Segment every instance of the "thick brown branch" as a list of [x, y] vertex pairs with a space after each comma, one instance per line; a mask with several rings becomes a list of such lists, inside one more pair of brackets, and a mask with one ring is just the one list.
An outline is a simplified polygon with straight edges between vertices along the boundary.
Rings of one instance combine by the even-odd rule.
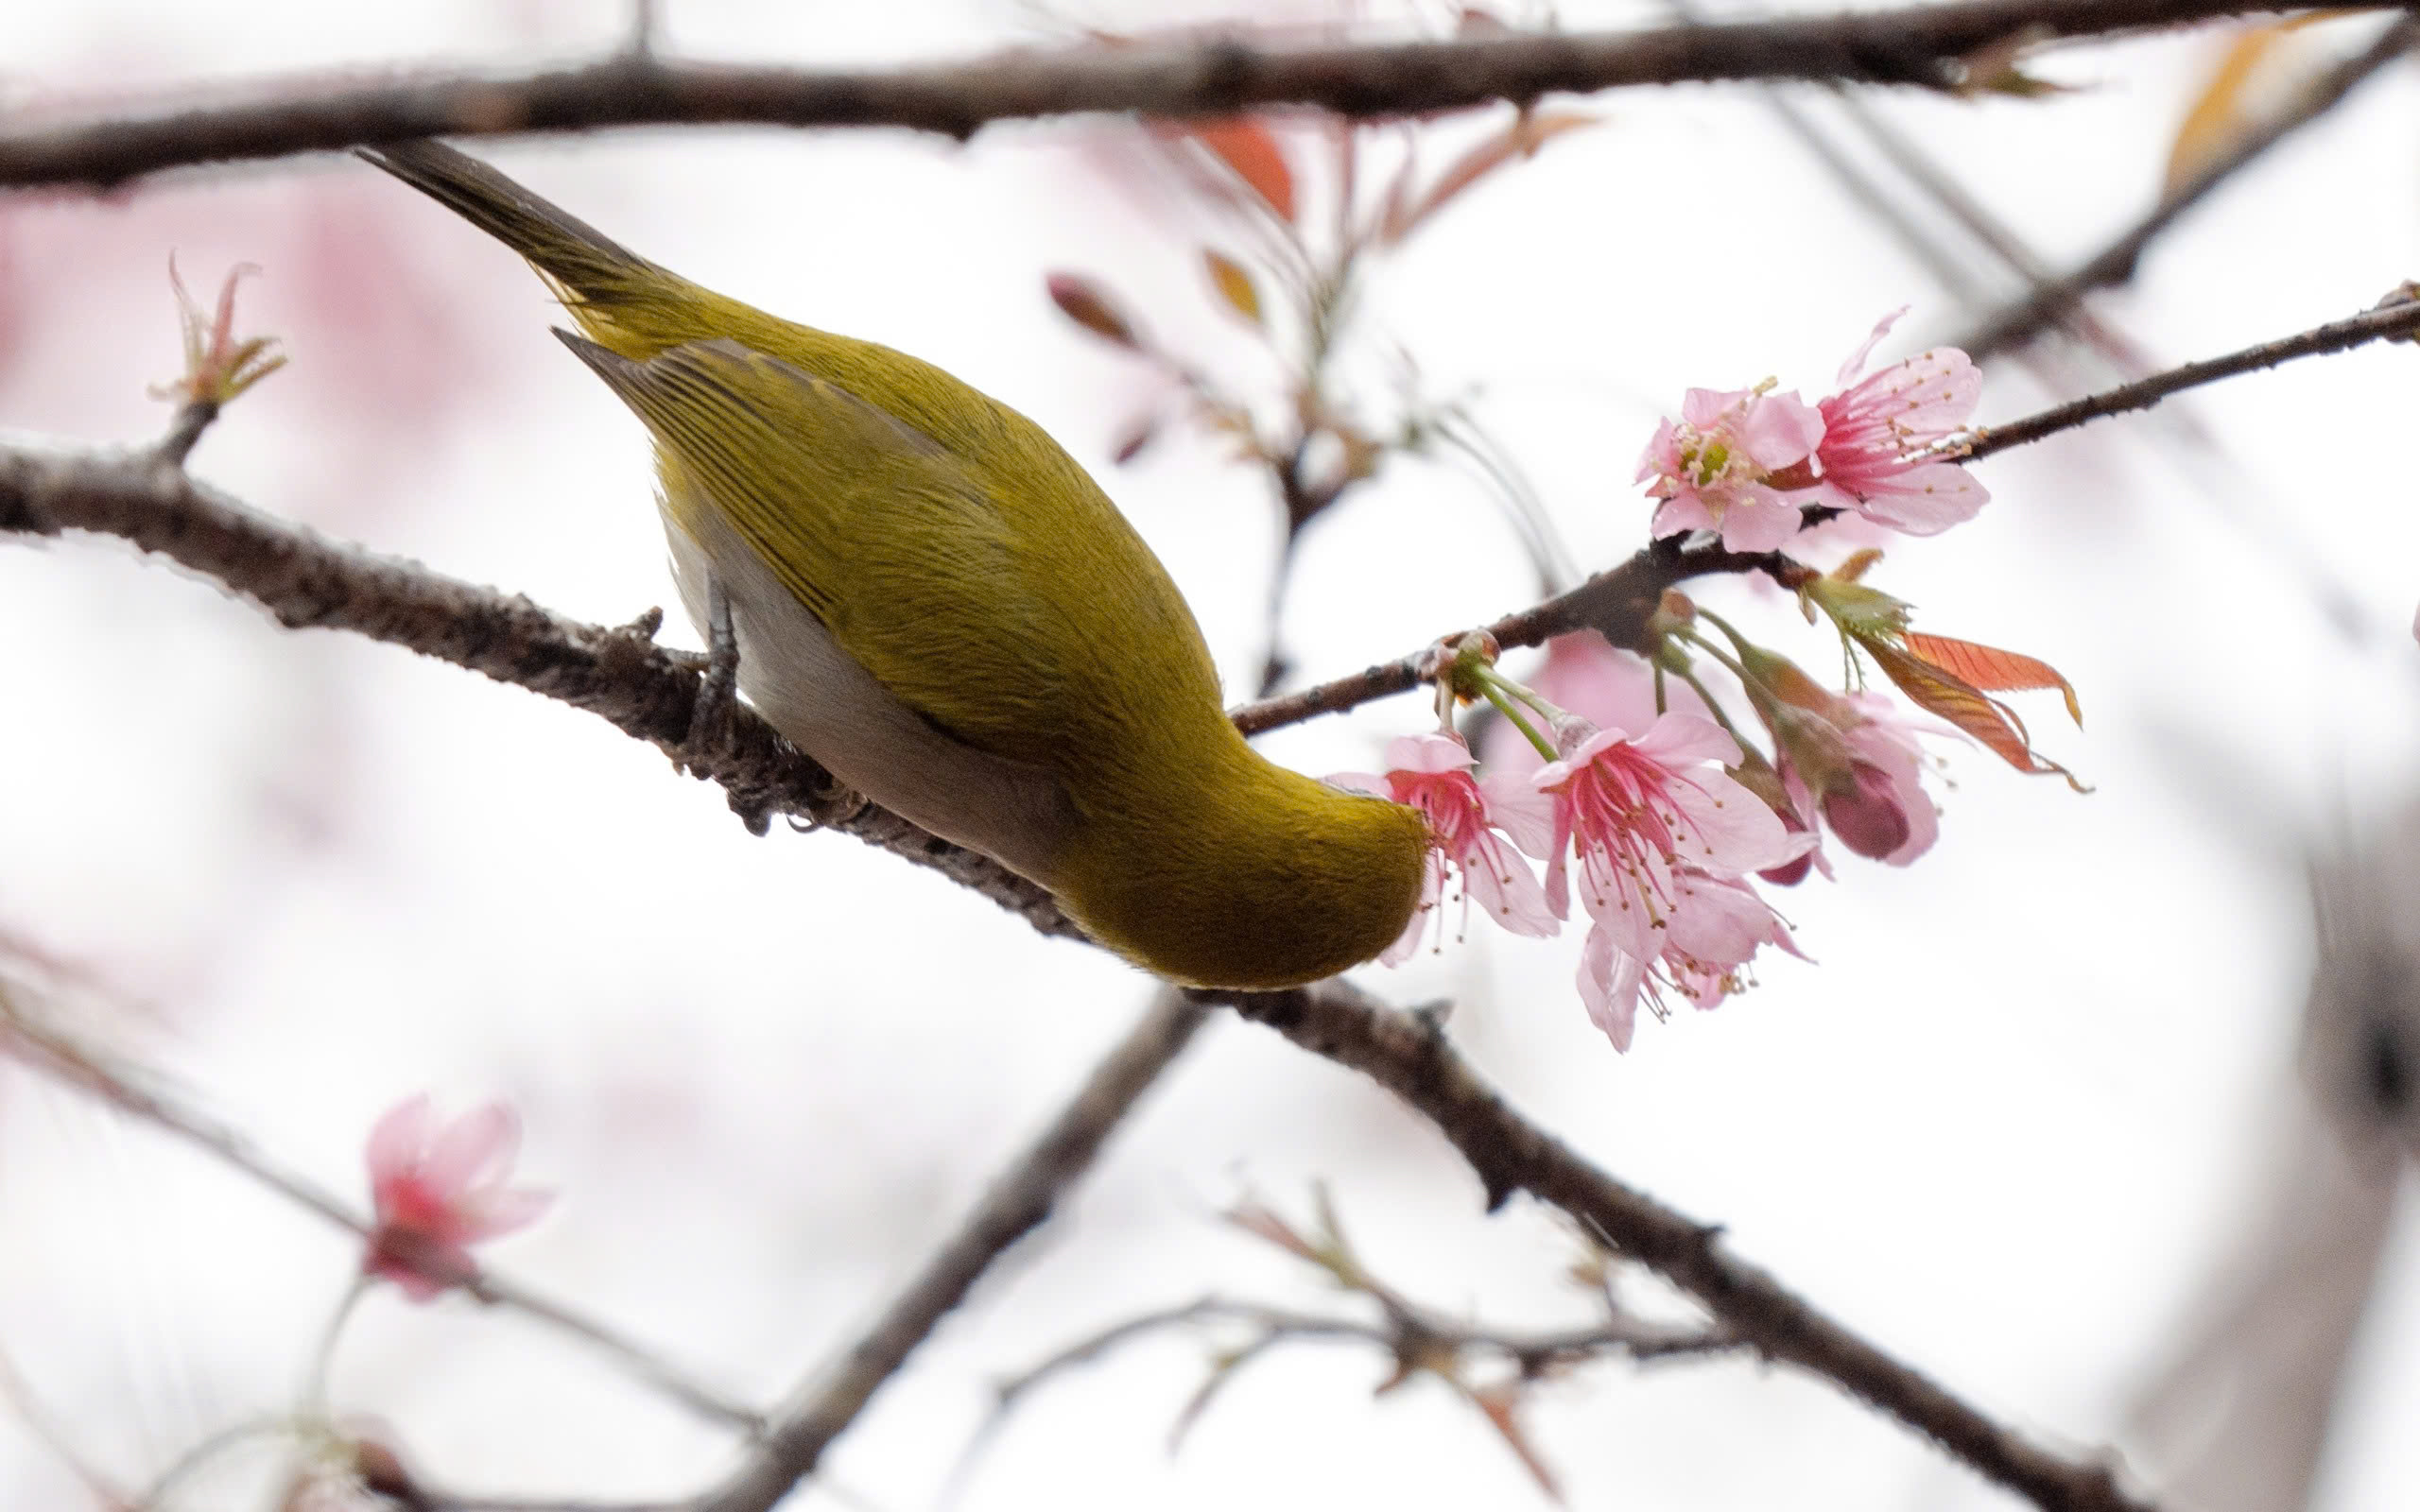
[[696, 1512], [766, 1512], [815, 1470], [825, 1449], [853, 1422], [875, 1392], [961, 1300], [995, 1257], [1046, 1219], [1057, 1201], [1092, 1162], [1105, 1140], [1201, 1027], [1206, 1009], [1168, 991], [1101, 1064], [1039, 1139], [1004, 1172], [956, 1236], [932, 1256], [864, 1336], [807, 1385], [781, 1414], [760, 1450], [731, 1482], [697, 1503]]
[[2362, 83], [2420, 43], [2420, 22], [2406, 18], [2394, 24], [2368, 48], [2315, 78], [2291, 101], [2238, 140], [2098, 252], [2064, 278], [2039, 284], [2031, 293], [1952, 343], [1978, 359], [2018, 347], [2064, 318], [2094, 289], [2130, 281], [2145, 249], [2181, 215], [2278, 143], [2331, 111]]
[[151, 172], [206, 162], [260, 159], [431, 135], [495, 135], [672, 123], [906, 127], [963, 138], [993, 120], [1132, 110], [1166, 116], [1219, 115], [1253, 107], [1301, 105], [1358, 116], [1384, 116], [1636, 85], [1753, 79], [1793, 79], [1952, 87], [1963, 82], [1962, 57], [2014, 40], [2111, 33], [2273, 9], [2220, 0], [1968, 0], [1876, 12], [1582, 34], [1529, 34], [1381, 44], [1264, 47], [1233, 37], [1168, 45], [1034, 51], [877, 72], [821, 72], [672, 62], [636, 52], [581, 67], [514, 76], [449, 74], [333, 88], [324, 77], [260, 80], [223, 101], [145, 117], [74, 121], [0, 133], [0, 185], [114, 185]]
[[[408, 648], [589, 711], [636, 738], [676, 750], [688, 733], [699, 676], [691, 662], [651, 644], [651, 625], [609, 629], [566, 619], [523, 598], [446, 577], [417, 563], [367, 552], [261, 514], [141, 454], [76, 455], [0, 445], [0, 530], [49, 535], [67, 528], [115, 535], [173, 560], [257, 603], [286, 627], [341, 628]], [[790, 813], [932, 868], [1019, 915], [1045, 935], [1079, 936], [1046, 893], [985, 858], [948, 844], [843, 789], [751, 713], [741, 710], [728, 743], [687, 762], [722, 785], [742, 814]]]
[[1492, 1208], [1525, 1191], [1578, 1219], [1627, 1258], [1646, 1264], [1696, 1297], [1721, 1327], [1771, 1357], [1806, 1368], [1922, 1434], [1983, 1476], [2053, 1512], [2149, 1512], [2149, 1504], [2122, 1488], [2108, 1466], [2064, 1460], [2004, 1427], [1806, 1303], [1766, 1273], [1729, 1255], [1718, 1228], [1701, 1225], [1609, 1176], [1516, 1111], [1425, 1020], [1388, 1009], [1340, 980], [1286, 993], [1218, 997], [1306, 1050], [1364, 1074], [1435, 1125], [1471, 1165]]

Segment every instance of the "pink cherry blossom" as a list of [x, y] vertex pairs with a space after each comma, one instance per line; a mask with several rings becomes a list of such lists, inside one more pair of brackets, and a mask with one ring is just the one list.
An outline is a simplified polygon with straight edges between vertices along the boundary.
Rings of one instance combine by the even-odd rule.
[[1807, 500], [1857, 512], [1869, 520], [1911, 535], [1930, 535], [1973, 516], [1988, 499], [1988, 492], [1962, 466], [1945, 460], [1925, 460], [1912, 455], [1966, 425], [1979, 399], [1980, 374], [1963, 352], [1954, 348], [1935, 348], [1853, 383], [1874, 347], [1906, 310], [1885, 317], [1839, 372], [1842, 390], [1818, 403], [1824, 430], [1814, 453], [1822, 478]]
[[425, 1094], [401, 1102], [379, 1120], [367, 1141], [366, 1159], [376, 1222], [364, 1261], [364, 1271], [392, 1280], [414, 1301], [425, 1301], [475, 1276], [477, 1268], [467, 1246], [532, 1223], [552, 1200], [550, 1193], [507, 1186], [520, 1137], [518, 1119], [505, 1105], [492, 1103], [441, 1125]]
[[1772, 475], [1806, 465], [1825, 434], [1825, 418], [1792, 392], [1773, 394], [1758, 389], [1725, 391], [1692, 388], [1685, 393], [1681, 421], [1663, 421], [1642, 455], [1637, 475], [1651, 496], [1664, 501], [1653, 517], [1651, 531], [1658, 538], [1695, 529], [1720, 530], [1725, 548], [1737, 551], [1775, 550], [1801, 527], [1801, 508], [1790, 493], [1768, 481]]
[[1403, 935], [1378, 957], [1384, 965], [1398, 965], [1414, 952], [1443, 895], [1450, 871], [1462, 875], [1465, 910], [1472, 897], [1503, 927], [1520, 936], [1546, 936], [1559, 932], [1558, 915], [1549, 909], [1535, 872], [1514, 848], [1543, 855], [1553, 831], [1550, 805], [1543, 795], [1517, 774], [1498, 773], [1474, 778], [1475, 759], [1460, 737], [1431, 733], [1399, 738], [1388, 748], [1386, 774], [1338, 773], [1330, 782], [1369, 791], [1418, 809], [1427, 820], [1431, 838], [1420, 903]]
[[1577, 854], [1583, 904], [1625, 954], [1639, 960], [1656, 959], [1681, 897], [1683, 867], [1723, 878], [1780, 864], [1806, 850], [1812, 837], [1790, 835], [1772, 809], [1720, 769], [1741, 758], [1738, 747], [1719, 726], [1696, 715], [1673, 713], [1660, 716], [1635, 740], [1618, 729], [1599, 730], [1576, 720], [1564, 731], [1564, 757], [1545, 766], [1531, 779], [1540, 791], [1552, 795], [1554, 829], [1547, 882], [1547, 902], [1559, 917], [1568, 917], [1567, 859]]
[[1666, 989], [1678, 993], [1702, 1008], [1710, 1008], [1747, 985], [1742, 971], [1760, 947], [1769, 943], [1800, 955], [1786, 925], [1746, 881], [1711, 876], [1691, 867], [1681, 867], [1674, 874], [1674, 896], [1669, 926], [1657, 937], [1657, 954], [1648, 958], [1626, 951], [1601, 919], [1594, 923], [1584, 943], [1577, 985], [1593, 1023], [1605, 1033], [1617, 1051], [1627, 1051], [1634, 1036], [1637, 1005], [1642, 994], [1659, 1018], [1667, 1014]]

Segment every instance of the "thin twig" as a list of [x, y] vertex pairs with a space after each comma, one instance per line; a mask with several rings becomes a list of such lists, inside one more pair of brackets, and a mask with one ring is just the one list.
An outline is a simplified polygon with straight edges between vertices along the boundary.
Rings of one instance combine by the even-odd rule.
[[[1678, 536], [1654, 541], [1616, 567], [1595, 576], [1574, 588], [1483, 627], [1504, 648], [1533, 646], [1565, 631], [1595, 627], [1616, 644], [1643, 650], [1647, 623], [1667, 590], [1692, 577], [1715, 574], [1786, 570], [1788, 560], [1773, 554], [1743, 554], [1708, 547], [1685, 548]], [[1408, 691], [1419, 685], [1424, 652], [1416, 652], [1319, 685], [1231, 709], [1230, 717], [1245, 734], [1255, 734]]]
[[1822, 1376], [1930, 1439], [1985, 1478], [2052, 1512], [2150, 1512], [2150, 1504], [2122, 1488], [2108, 1465], [2065, 1460], [2019, 1435], [1807, 1304], [1765, 1272], [1730, 1255], [1718, 1228], [1699, 1224], [1606, 1174], [1512, 1108], [1443, 1037], [1412, 1016], [1390, 1010], [1340, 979], [1288, 992], [1258, 995], [1205, 994], [1318, 1055], [1368, 1075], [1431, 1123], [1456, 1146], [1478, 1177], [1491, 1211], [1523, 1190], [1576, 1218], [1630, 1259], [1645, 1264], [1699, 1299], [1717, 1322], [1763, 1353]]
[[2246, 133], [2100, 250], [2065, 277], [2039, 285], [2031, 294], [1952, 342], [1977, 360], [2018, 347], [2065, 318], [2090, 290], [2130, 281], [2145, 249], [2181, 215], [2278, 143], [2329, 112], [2362, 83], [2420, 43], [2420, 22], [2407, 17], [2393, 24], [2366, 49], [2317, 77], [2286, 107]]
[[1374, 1320], [1305, 1313], [1268, 1304], [1209, 1297], [1124, 1320], [1064, 1348], [999, 1384], [994, 1413], [1003, 1416], [1047, 1380], [1150, 1333], [1205, 1324], [1238, 1323], [1257, 1334], [1253, 1346], [1290, 1340], [1331, 1340], [1376, 1345], [1401, 1364], [1427, 1349], [1499, 1357], [1524, 1378], [1601, 1358], [1625, 1357], [1642, 1361], [1719, 1354], [1751, 1349], [1750, 1342], [1720, 1327], [1658, 1325], [1630, 1316], [1562, 1331], [1527, 1332], [1492, 1330], [1455, 1322], [1426, 1310], [1400, 1313], [1389, 1306], [1387, 1316]]
[[[23, 1060], [91, 1093], [137, 1119], [178, 1137], [321, 1218], [367, 1241], [375, 1226], [342, 1199], [263, 1152], [250, 1137], [166, 1090], [159, 1078], [122, 1064], [116, 1056], [86, 1043], [36, 1012], [0, 980], [0, 1051], [15, 1051]], [[638, 1378], [703, 1417], [754, 1435], [765, 1429], [762, 1416], [693, 1380], [617, 1332], [528, 1289], [483, 1270], [462, 1287], [483, 1303], [503, 1306], [546, 1322], [604, 1352]]]
[[2174, 393], [2304, 357], [2339, 352], [2380, 340], [2411, 337], [2420, 330], [2420, 303], [2400, 302], [2215, 358], [2189, 363], [2000, 425], [1976, 428], [1967, 441], [1948, 447], [1948, 454], [1975, 460], [2111, 416], [2149, 408]]
[[1171, 991], [1163, 993], [1137, 1024], [1105, 1058], [1038, 1139], [1004, 1170], [957, 1233], [929, 1258], [862, 1338], [803, 1385], [747, 1464], [718, 1489], [696, 1503], [696, 1512], [766, 1512], [815, 1471], [824, 1452], [1007, 1248], [1046, 1221], [1058, 1201], [1092, 1163], [1108, 1138], [1199, 1031], [1206, 1016], [1204, 1008]]
[[1628, 86], [1767, 78], [1958, 87], [1967, 81], [1961, 59], [2020, 40], [2108, 34], [2199, 22], [2270, 8], [2225, 0], [1969, 0], [1874, 12], [1591, 33], [1526, 33], [1392, 43], [1261, 47], [1235, 35], [1173, 44], [1019, 51], [961, 62], [871, 72], [813, 71], [691, 63], [627, 51], [585, 66], [519, 75], [452, 73], [369, 84], [333, 85], [326, 76], [263, 79], [236, 89], [230, 99], [138, 119], [110, 117], [30, 127], [0, 134], [0, 184], [112, 186], [145, 174], [208, 162], [253, 160], [436, 135], [503, 135], [674, 123], [905, 127], [964, 138], [993, 120], [1132, 110], [1168, 117], [1219, 116], [1259, 106], [1312, 106], [1357, 117], [1397, 115]]

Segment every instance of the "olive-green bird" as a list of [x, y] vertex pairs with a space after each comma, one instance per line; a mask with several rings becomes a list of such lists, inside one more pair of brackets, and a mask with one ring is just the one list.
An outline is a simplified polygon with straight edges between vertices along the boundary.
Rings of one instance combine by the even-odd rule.
[[1250, 747], [1223, 714], [1214, 665], [1197, 624], [1167, 572], [1091, 477], [1033, 421], [925, 362], [881, 346], [783, 320], [692, 284], [629, 250], [478, 161], [431, 141], [362, 149], [362, 157], [449, 207], [527, 259], [582, 333], [558, 333], [651, 432], [660, 467], [662, 511], [684, 608], [711, 641], [737, 644], [737, 688], [773, 726], [839, 778], [884, 806], [1044, 885], [1094, 937], [1144, 967], [1184, 985], [1263, 989], [1312, 981], [1374, 956], [1401, 935], [1421, 901], [1427, 830], [1413, 809], [1341, 791], [1270, 763]]

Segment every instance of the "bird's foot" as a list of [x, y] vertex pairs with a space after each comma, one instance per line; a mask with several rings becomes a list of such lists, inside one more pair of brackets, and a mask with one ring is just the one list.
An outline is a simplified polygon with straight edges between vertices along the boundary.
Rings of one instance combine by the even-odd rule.
[[708, 655], [706, 666], [696, 695], [688, 729], [675, 761], [693, 774], [707, 779], [734, 747], [739, 653], [729, 599], [718, 579], [710, 578], [706, 586]]

